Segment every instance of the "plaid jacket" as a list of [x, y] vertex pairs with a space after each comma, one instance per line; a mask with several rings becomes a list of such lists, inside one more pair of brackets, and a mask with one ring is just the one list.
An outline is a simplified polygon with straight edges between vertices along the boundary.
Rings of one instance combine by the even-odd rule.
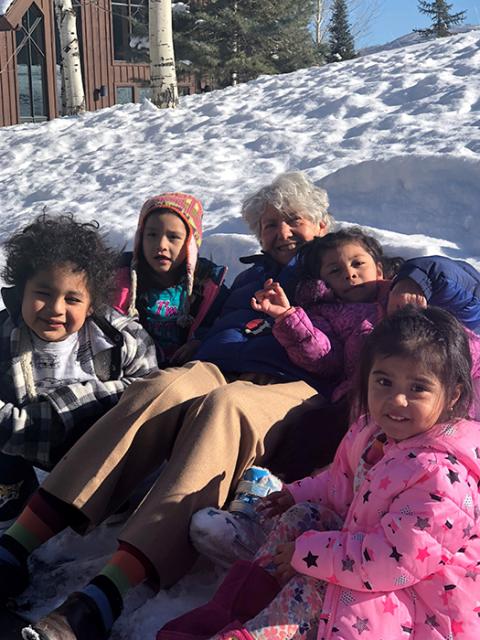
[[[89, 327], [89, 332], [98, 332], [111, 343], [111, 348], [97, 354], [92, 360], [97, 379], [90, 381], [61, 386], [46, 394], [37, 395], [34, 384], [32, 364], [32, 345], [29, 332], [22, 320], [14, 321], [15, 315], [7, 310], [0, 311], [0, 450], [7, 454], [20, 456], [45, 469], [50, 469], [69, 448], [96, 420], [117, 403], [123, 390], [134, 380], [145, 376], [157, 368], [154, 343], [138, 322], [109, 309], [103, 316], [90, 316], [86, 321], [93, 324]], [[2, 289], [2, 294], [8, 306], [8, 297]]]

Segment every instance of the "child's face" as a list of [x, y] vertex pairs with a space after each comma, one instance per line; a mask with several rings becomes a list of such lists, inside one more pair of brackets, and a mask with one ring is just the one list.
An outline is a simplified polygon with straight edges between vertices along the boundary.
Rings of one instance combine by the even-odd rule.
[[40, 271], [27, 281], [24, 291], [22, 305], [22, 317], [27, 326], [41, 339], [50, 342], [58, 342], [63, 340], [80, 329], [88, 316], [92, 313], [91, 304], [91, 297], [87, 287], [85, 272], [74, 272], [73, 265], [68, 264], [58, 265], [46, 270]]
[[326, 251], [323, 257], [320, 272], [321, 277], [335, 293], [337, 297], [346, 302], [367, 302], [373, 300], [376, 294], [376, 287], [375, 282], [383, 277], [383, 270], [381, 264], [375, 262], [373, 258], [360, 243], [348, 243]]
[[460, 389], [447, 407], [444, 387], [439, 378], [426, 368], [419, 359], [389, 356], [375, 358], [368, 380], [368, 401], [369, 413], [386, 435], [397, 441], [403, 440], [431, 429], [435, 424], [448, 420], [449, 410], [459, 399]]
[[287, 219], [283, 213], [272, 207], [268, 206], [262, 216], [260, 222], [260, 243], [263, 250], [274, 258], [279, 264], [286, 265], [296, 254], [300, 246], [318, 236], [325, 235], [326, 229], [325, 224], [316, 224], [310, 220], [299, 215], [293, 215]]
[[173, 213], [153, 213], [147, 218], [143, 232], [142, 243], [143, 254], [147, 263], [156, 274], [162, 284], [167, 285], [174, 284], [178, 276], [178, 268], [186, 261], [186, 247], [187, 231], [183, 220]]

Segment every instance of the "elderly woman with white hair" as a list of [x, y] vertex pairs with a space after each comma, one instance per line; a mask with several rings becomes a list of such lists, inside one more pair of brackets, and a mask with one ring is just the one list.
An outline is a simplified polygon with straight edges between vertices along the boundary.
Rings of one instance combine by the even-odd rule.
[[117, 406], [96, 423], [60, 462], [33, 497], [16, 523], [0, 539], [0, 593], [4, 598], [19, 594], [29, 583], [26, 557], [38, 546], [68, 526], [82, 533], [96, 526], [125, 502], [138, 485], [166, 460], [159, 477], [119, 533], [120, 547], [104, 568], [84, 589], [69, 596], [60, 607], [24, 632], [24, 637], [49, 639], [68, 638], [95, 640], [106, 638], [115, 619], [120, 615], [125, 591], [148, 578], [160, 587], [172, 586], [190, 568], [196, 555], [188, 536], [191, 514], [206, 506], [222, 506], [244, 472], [252, 464], [264, 464], [284, 433], [285, 417], [301, 412], [303, 403], [318, 394], [328, 397], [330, 389], [327, 383], [295, 365], [272, 334], [269, 317], [251, 309], [251, 298], [272, 277], [292, 296], [297, 282], [296, 255], [300, 245], [331, 230], [332, 223], [326, 191], [313, 185], [302, 173], [286, 173], [244, 200], [242, 215], [259, 240], [263, 253], [241, 260], [251, 266], [237, 277], [220, 315], [195, 354], [195, 360], [177, 368], [167, 368], [129, 386]]

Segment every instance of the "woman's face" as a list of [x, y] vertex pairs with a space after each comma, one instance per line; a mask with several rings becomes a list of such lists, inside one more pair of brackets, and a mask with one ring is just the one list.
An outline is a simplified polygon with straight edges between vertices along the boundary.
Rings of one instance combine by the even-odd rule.
[[318, 236], [323, 236], [327, 231], [325, 223], [317, 224], [306, 218], [299, 215], [292, 214], [288, 216], [274, 208], [269, 206], [263, 214], [260, 220], [260, 243], [264, 252], [267, 253], [279, 263], [285, 266], [295, 256], [300, 246]]

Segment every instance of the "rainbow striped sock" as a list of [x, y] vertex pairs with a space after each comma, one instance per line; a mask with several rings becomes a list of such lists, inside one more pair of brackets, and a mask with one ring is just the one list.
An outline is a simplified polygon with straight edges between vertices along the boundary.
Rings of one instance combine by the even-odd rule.
[[148, 562], [139, 551], [127, 544], [121, 543], [119, 548], [102, 570], [82, 591], [94, 601], [101, 614], [104, 626], [107, 631], [111, 628], [114, 622], [119, 616], [123, 607], [123, 600], [127, 591], [145, 580], [149, 572], [150, 567]]
[[5, 562], [14, 563], [25, 562], [26, 558], [38, 547], [68, 526], [68, 522], [64, 515], [57, 510], [43, 494], [36, 492], [18, 518], [5, 532], [0, 538], [0, 559]]

